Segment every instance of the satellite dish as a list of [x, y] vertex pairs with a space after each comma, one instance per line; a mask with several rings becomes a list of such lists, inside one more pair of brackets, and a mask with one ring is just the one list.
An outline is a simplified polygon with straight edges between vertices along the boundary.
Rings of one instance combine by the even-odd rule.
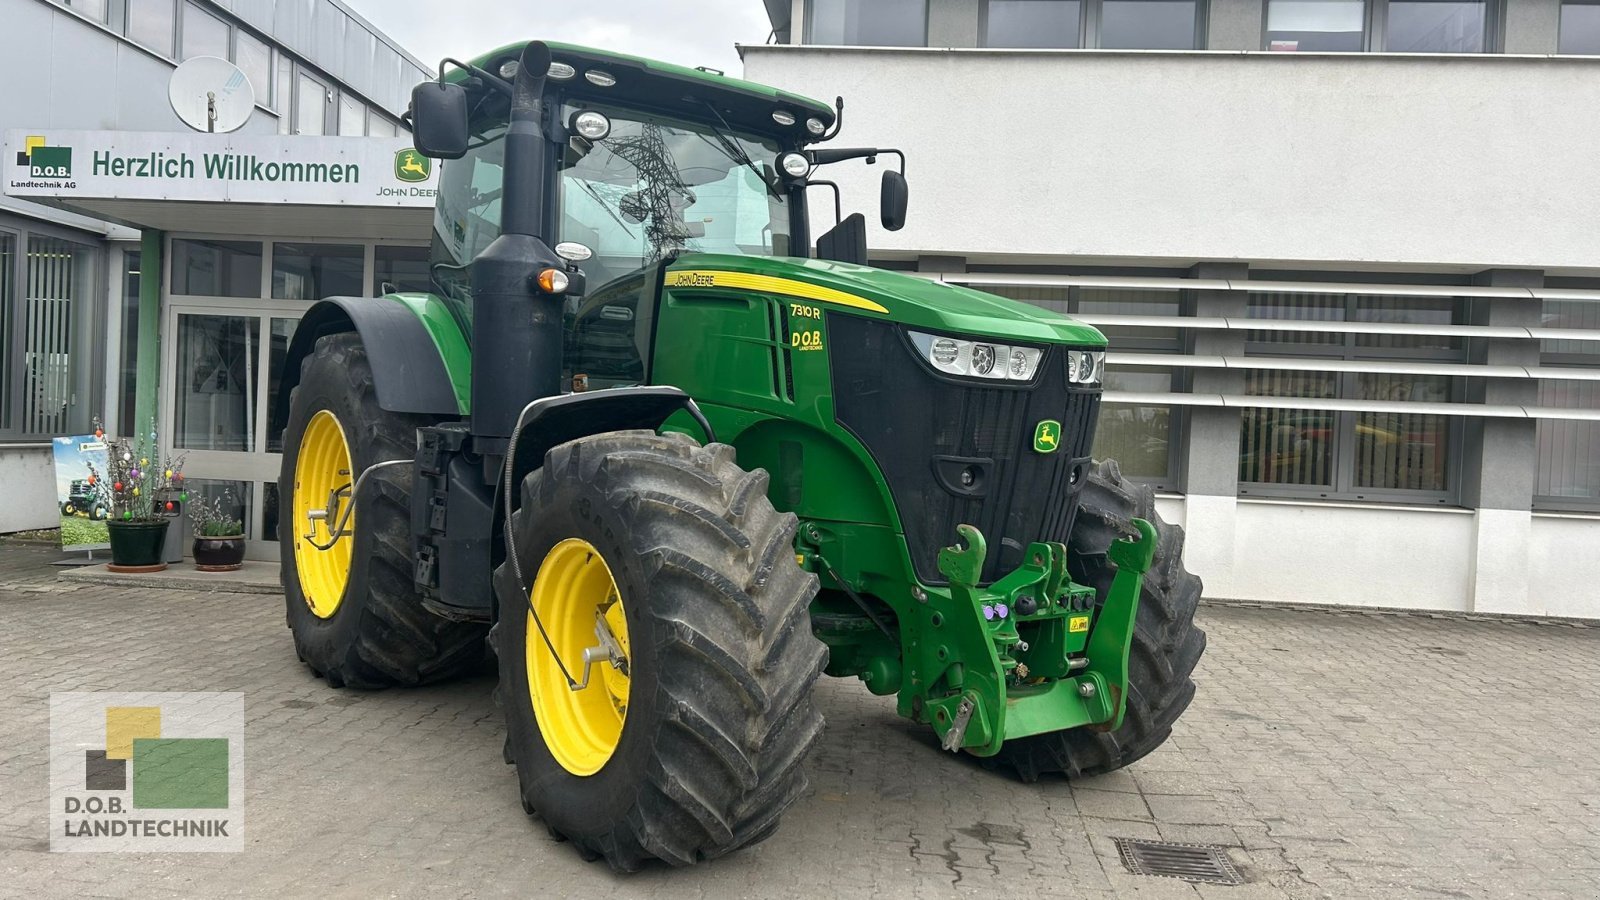
[[169, 99], [174, 111], [187, 125], [198, 131], [212, 133], [232, 132], [243, 126], [253, 112], [255, 99], [252, 86], [243, 71], [225, 59], [207, 56], [198, 56], [185, 61], [174, 70], [169, 81]]

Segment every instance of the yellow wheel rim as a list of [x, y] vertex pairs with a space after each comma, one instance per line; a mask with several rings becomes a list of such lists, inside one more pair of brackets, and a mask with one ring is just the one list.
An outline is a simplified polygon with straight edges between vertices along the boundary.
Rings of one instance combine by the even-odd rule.
[[[525, 617], [525, 662], [531, 705], [543, 740], [557, 762], [573, 775], [588, 776], [598, 772], [612, 756], [620, 740], [629, 700], [629, 642], [624, 607], [615, 579], [601, 554], [589, 542], [571, 537], [555, 545], [541, 563], [529, 599], [545, 627], [555, 651], [575, 680], [583, 681], [585, 649], [594, 660], [586, 688], [572, 691], [556, 660], [542, 638], [531, 611]], [[620, 653], [620, 660], [607, 653], [607, 637]]]
[[302, 435], [296, 460], [293, 490], [293, 519], [285, 526], [294, 529], [294, 559], [303, 597], [313, 614], [327, 619], [336, 613], [343, 599], [348, 580], [356, 517], [353, 512], [345, 526], [343, 537], [334, 538], [333, 530], [351, 501], [352, 463], [341, 422], [325, 408], [314, 415]]

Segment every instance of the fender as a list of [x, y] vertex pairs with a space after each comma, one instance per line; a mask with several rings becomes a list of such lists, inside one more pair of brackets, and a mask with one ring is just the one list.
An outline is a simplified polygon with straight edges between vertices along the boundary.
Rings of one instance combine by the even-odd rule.
[[466, 355], [466, 341], [459, 327], [438, 301], [426, 295], [413, 294], [382, 298], [333, 297], [318, 302], [301, 318], [288, 348], [275, 413], [268, 429], [275, 434], [286, 428], [290, 394], [299, 381], [302, 362], [322, 336], [352, 332], [360, 334], [372, 368], [379, 407], [390, 412], [433, 415], [446, 420], [467, 414], [464, 404], [465, 373], [452, 371], [448, 357]]

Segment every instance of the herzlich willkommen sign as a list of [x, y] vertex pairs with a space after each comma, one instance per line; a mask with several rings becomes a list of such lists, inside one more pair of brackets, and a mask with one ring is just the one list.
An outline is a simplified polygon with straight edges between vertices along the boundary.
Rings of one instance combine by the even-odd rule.
[[177, 133], [24, 129], [7, 131], [3, 164], [5, 192], [11, 196], [96, 199], [129, 199], [329, 205], [432, 207], [439, 179], [432, 161], [414, 150], [407, 138]]

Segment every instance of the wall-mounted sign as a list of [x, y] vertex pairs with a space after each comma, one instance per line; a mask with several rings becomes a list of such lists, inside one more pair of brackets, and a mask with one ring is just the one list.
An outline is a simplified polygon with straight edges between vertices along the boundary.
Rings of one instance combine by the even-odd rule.
[[161, 200], [332, 205], [432, 207], [437, 191], [437, 172], [431, 160], [414, 151], [407, 138], [41, 130], [9, 130], [2, 161], [6, 194], [19, 197]]

